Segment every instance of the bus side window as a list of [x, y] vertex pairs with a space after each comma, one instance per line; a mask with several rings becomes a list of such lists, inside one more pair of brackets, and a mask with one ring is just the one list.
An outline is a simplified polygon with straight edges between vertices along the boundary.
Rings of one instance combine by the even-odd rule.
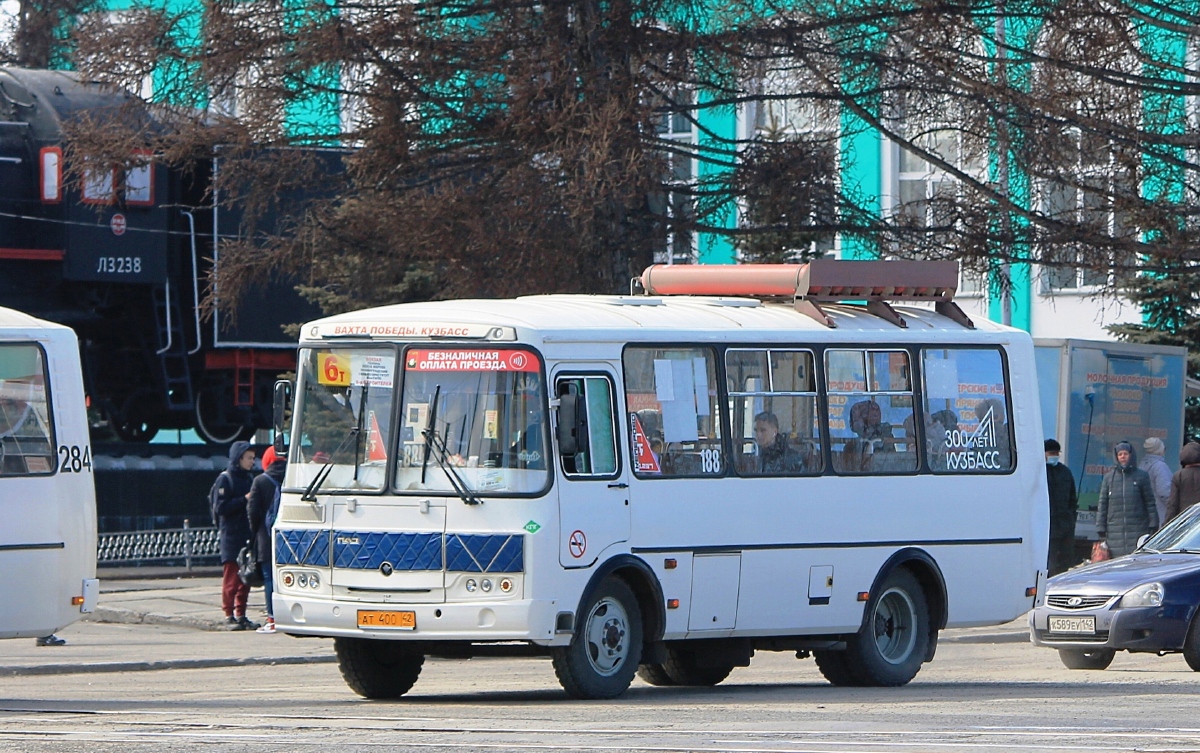
[[936, 473], [980, 473], [1009, 471], [1014, 465], [1008, 416], [1008, 391], [1000, 351], [993, 348], [927, 348], [922, 351], [926, 432], [930, 469]]
[[41, 348], [32, 344], [0, 344], [0, 476], [15, 476], [49, 474], [55, 471], [56, 457], [46, 384], [44, 363]]
[[912, 473], [918, 470], [917, 440], [913, 401], [914, 397], [908, 352], [896, 350], [853, 350], [831, 349], [826, 352], [826, 372], [829, 407], [828, 420], [833, 467], [836, 472], [846, 474], [881, 474]]
[[636, 476], [640, 478], [718, 476], [725, 474], [727, 463], [722, 442], [720, 412], [716, 379], [716, 357], [711, 348], [630, 346], [624, 351], [623, 359], [626, 399], [626, 420], [630, 433], [631, 462]]
[[562, 456], [561, 461], [564, 474], [569, 478], [579, 479], [590, 478], [612, 478], [618, 473], [617, 451], [612, 384], [606, 376], [584, 376], [560, 378], [556, 386], [556, 393], [560, 398], [564, 395], [571, 394], [583, 396], [578, 408], [586, 415], [581, 424], [586, 425], [586, 434], [580, 438], [578, 450], [575, 454]]
[[820, 474], [823, 463], [812, 352], [788, 350], [729, 349], [726, 353], [726, 368], [732, 425], [735, 439], [735, 466], [739, 474], [747, 476], [783, 476]]

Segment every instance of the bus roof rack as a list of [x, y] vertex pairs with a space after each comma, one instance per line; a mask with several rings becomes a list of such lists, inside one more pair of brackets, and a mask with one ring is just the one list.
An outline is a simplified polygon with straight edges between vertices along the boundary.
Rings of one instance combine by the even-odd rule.
[[936, 312], [967, 328], [974, 328], [973, 322], [953, 300], [958, 282], [958, 263], [954, 261], [869, 260], [863, 261], [817, 259], [805, 264], [693, 265], [650, 265], [635, 281], [647, 295], [686, 295], [741, 296], [755, 298], [791, 298], [796, 310], [831, 328], [837, 325], [820, 307], [821, 303], [865, 301], [868, 312], [900, 327], [907, 327], [907, 323], [888, 301], [933, 302]]

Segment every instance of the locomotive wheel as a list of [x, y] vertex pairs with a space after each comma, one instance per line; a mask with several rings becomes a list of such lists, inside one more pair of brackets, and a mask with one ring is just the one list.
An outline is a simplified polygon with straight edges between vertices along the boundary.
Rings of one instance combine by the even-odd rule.
[[208, 442], [215, 444], [229, 444], [235, 441], [252, 438], [255, 427], [246, 425], [244, 418], [239, 420], [240, 411], [232, 405], [232, 395], [219, 387], [207, 386], [197, 391], [195, 399], [195, 416], [197, 433]]
[[159, 428], [150, 411], [143, 407], [146, 398], [144, 394], [135, 393], [127, 398], [120, 409], [109, 416], [110, 426], [119, 439], [126, 442], [139, 443], [149, 442], [157, 433]]

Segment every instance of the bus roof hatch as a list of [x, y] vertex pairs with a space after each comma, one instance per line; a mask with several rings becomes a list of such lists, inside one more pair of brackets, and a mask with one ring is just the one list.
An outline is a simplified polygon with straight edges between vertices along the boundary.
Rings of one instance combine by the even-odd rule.
[[721, 265], [650, 265], [636, 281], [648, 295], [686, 295], [741, 296], [755, 298], [792, 298], [796, 310], [829, 327], [836, 327], [835, 323], [820, 307], [820, 303], [865, 301], [867, 311], [900, 327], [907, 327], [905, 320], [889, 305], [889, 301], [933, 302], [936, 312], [968, 328], [974, 328], [973, 322], [953, 301], [958, 282], [958, 263], [954, 261], [862, 261], [818, 259], [805, 264]]

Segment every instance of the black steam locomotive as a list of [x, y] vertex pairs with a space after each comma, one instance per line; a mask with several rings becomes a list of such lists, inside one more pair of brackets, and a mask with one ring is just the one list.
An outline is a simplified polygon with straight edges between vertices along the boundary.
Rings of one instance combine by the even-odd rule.
[[144, 442], [163, 429], [195, 429], [207, 441], [226, 444], [270, 425], [272, 386], [278, 374], [294, 369], [295, 348], [280, 326], [316, 317], [317, 310], [294, 293], [292, 280], [279, 280], [249, 296], [233, 322], [219, 312], [206, 320], [199, 305], [213, 264], [221, 264], [218, 239], [237, 234], [236, 218], [220, 213], [207, 196], [215, 160], [181, 172], [132, 155], [132, 169], [91, 169], [75, 182], [64, 168], [61, 124], [84, 112], [112, 107], [127, 95], [84, 82], [67, 72], [0, 68], [0, 305], [71, 326], [79, 336], [90, 405], [123, 441]]

